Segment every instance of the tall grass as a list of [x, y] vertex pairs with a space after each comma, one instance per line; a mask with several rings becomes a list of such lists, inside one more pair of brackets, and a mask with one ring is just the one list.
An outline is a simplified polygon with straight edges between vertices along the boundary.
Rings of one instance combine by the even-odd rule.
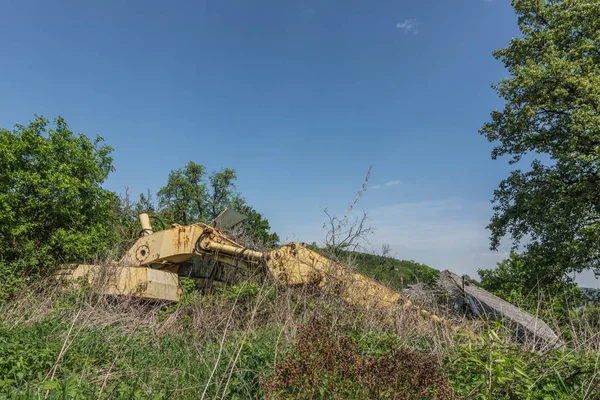
[[25, 291], [14, 300], [0, 305], [0, 396], [23, 398], [210, 398], [237, 399], [258, 398], [371, 398], [424, 399], [473, 398], [490, 399], [599, 398], [599, 331], [594, 322], [598, 311], [591, 306], [572, 314], [571, 333], [564, 348], [539, 350], [528, 344], [515, 343], [502, 326], [486, 326], [480, 322], [461, 319], [448, 313], [434, 301], [423, 300], [429, 308], [438, 307], [436, 312], [476, 331], [476, 336], [463, 335], [419, 317], [409, 310], [398, 309], [393, 315], [351, 308], [334, 298], [315, 291], [309, 287], [289, 288], [276, 286], [267, 279], [255, 277], [233, 286], [217, 287], [211, 295], [187, 292], [180, 303], [172, 304], [96, 294], [84, 285], [79, 289], [66, 292], [47, 281]]

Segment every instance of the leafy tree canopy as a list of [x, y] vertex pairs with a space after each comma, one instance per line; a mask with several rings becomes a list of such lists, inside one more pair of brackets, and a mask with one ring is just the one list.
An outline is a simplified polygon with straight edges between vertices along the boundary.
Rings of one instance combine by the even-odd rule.
[[559, 268], [552, 268], [536, 260], [529, 254], [519, 254], [513, 251], [508, 258], [499, 263], [495, 269], [480, 270], [479, 274], [481, 278], [480, 286], [533, 314], [540, 315], [544, 318], [566, 322], [565, 318], [569, 317], [568, 310], [580, 305], [583, 299], [580, 291], [570, 279], [564, 277]]
[[[129, 249], [131, 244], [131, 240], [139, 238], [141, 231], [141, 227], [139, 221], [139, 215], [142, 213], [148, 213], [152, 215], [156, 218], [156, 208], [150, 191], [146, 194], [140, 193], [138, 201], [133, 201], [130, 196], [127, 190], [124, 196], [119, 197], [115, 212], [116, 220], [116, 229], [118, 237], [123, 241], [120, 243], [121, 251], [123, 252]], [[167, 228], [165, 222], [159, 218], [159, 228]]]
[[187, 225], [201, 221], [205, 222], [209, 217], [209, 207], [207, 203], [208, 195], [208, 188], [204, 181], [205, 175], [205, 167], [190, 161], [184, 168], [171, 171], [169, 175], [167, 184], [158, 191], [159, 205], [166, 210], [162, 213], [173, 223], [178, 223], [183, 225]]
[[550, 274], [564, 277], [568, 273], [589, 268], [600, 274], [600, 0], [514, 0], [512, 4], [517, 14], [522, 36], [511, 40], [508, 47], [495, 51], [494, 55], [504, 63], [511, 76], [493, 86], [505, 103], [503, 110], [492, 112], [490, 121], [483, 126], [480, 133], [496, 144], [491, 157], [509, 156], [512, 165], [526, 155], [532, 155], [535, 159], [528, 170], [515, 169], [499, 186], [494, 195], [495, 211], [490, 224], [492, 249], [497, 249], [503, 236], [510, 236], [516, 249], [520, 242], [526, 241], [525, 249], [530, 261], [526, 265], [543, 265]]
[[52, 127], [44, 117], [38, 116], [26, 126], [16, 125], [14, 130], [0, 129], [0, 264], [9, 265], [13, 276], [28, 273], [42, 272], [63, 262], [81, 262], [94, 256], [111, 245], [115, 239], [113, 211], [116, 197], [112, 192], [102, 188], [102, 184], [113, 169], [111, 154], [112, 148], [104, 144], [101, 136], [91, 141], [85, 134], [74, 135], [63, 118], [57, 117]]
[[265, 218], [252, 207], [248, 205], [242, 197], [237, 196], [232, 199], [231, 205], [235, 210], [239, 212], [247, 218], [243, 224], [243, 228], [246, 234], [251, 238], [262, 244], [269, 246], [274, 246], [281, 240], [276, 232], [270, 232], [271, 228], [267, 219]]
[[279, 238], [276, 233], [270, 233], [270, 226], [267, 220], [259, 213], [246, 203], [245, 199], [236, 191], [235, 184], [237, 177], [235, 170], [226, 168], [207, 176], [205, 167], [191, 161], [183, 168], [170, 172], [167, 184], [158, 191], [158, 201], [161, 208], [160, 215], [166, 222], [187, 225], [199, 222], [208, 223], [218, 216], [225, 208], [232, 207], [248, 218], [244, 223], [244, 230], [251, 238], [265, 244], [271, 245], [277, 242]]

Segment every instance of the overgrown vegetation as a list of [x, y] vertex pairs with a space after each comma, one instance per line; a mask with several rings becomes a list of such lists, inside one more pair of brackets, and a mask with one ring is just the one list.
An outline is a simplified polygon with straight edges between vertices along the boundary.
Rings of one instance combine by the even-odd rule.
[[431, 284], [439, 275], [439, 271], [424, 264], [413, 261], [401, 260], [388, 256], [385, 247], [381, 254], [374, 254], [356, 251], [348, 251], [341, 249], [335, 249], [330, 247], [320, 248], [314, 243], [309, 247], [314, 250], [325, 254], [330, 257], [334, 257], [343, 261], [350, 266], [355, 268], [359, 272], [382, 283], [391, 288], [399, 291], [412, 284], [419, 283]]
[[597, 376], [599, 366], [597, 356], [593, 350], [580, 348], [575, 350], [524, 351], [523, 346], [513, 343], [501, 334], [502, 329], [498, 326], [481, 334], [479, 339], [451, 348], [448, 359], [450, 382], [456, 393], [466, 398], [495, 399], [594, 399], [600, 396], [600, 383]]
[[499, 263], [494, 270], [479, 270], [481, 280], [480, 285], [487, 290], [533, 314], [540, 315], [543, 319], [554, 320], [559, 320], [563, 323], [567, 323], [570, 317], [569, 312], [585, 305], [585, 301], [580, 290], [572, 280], [555, 275], [548, 274], [546, 267], [542, 266], [530, 265], [531, 261], [530, 257], [513, 252], [509, 258]]
[[51, 273], [61, 264], [92, 261], [115, 249], [120, 253], [127, 247], [127, 241], [137, 238], [140, 232], [137, 214], [148, 211], [156, 222], [158, 229], [168, 228], [172, 223], [187, 224], [198, 222], [209, 222], [227, 207], [232, 206], [248, 217], [242, 228], [246, 235], [259, 244], [274, 245], [280, 238], [272, 232], [268, 221], [248, 204], [241, 194], [235, 190], [236, 172], [226, 168], [207, 177], [204, 166], [190, 161], [184, 168], [171, 172], [167, 184], [158, 191], [158, 201], [154, 200], [151, 193], [140, 194], [138, 201], [132, 201], [127, 193], [121, 197], [101, 186], [113, 169], [111, 154], [112, 150], [100, 136], [93, 140], [83, 134], [75, 135], [69, 128], [65, 120], [59, 116], [52, 124], [43, 116], [37, 116], [27, 125], [17, 124], [13, 130], [0, 129], [0, 301], [5, 300], [26, 284]]
[[[495, 192], [495, 213], [490, 223], [492, 248], [497, 249], [505, 236], [511, 236], [514, 252], [494, 270], [480, 270], [481, 286], [543, 319], [555, 329], [564, 343], [559, 347], [540, 348], [538, 343], [516, 343], [504, 325], [464, 319], [439, 304], [429, 304], [439, 316], [450, 318], [470, 333], [423, 319], [400, 305], [389, 313], [352, 308], [307, 286], [284, 288], [274, 285], [266, 276], [254, 277], [233, 286], [218, 286], [202, 296], [191, 279], [182, 279], [184, 294], [180, 302], [173, 304], [97, 294], [83, 281], [76, 290], [55, 287], [47, 275], [60, 264], [85, 261], [121, 251], [140, 234], [136, 215], [147, 211], [161, 230], [177, 223], [209, 222], [230, 205], [248, 217], [238, 235], [257, 246], [272, 247], [279, 239], [265, 217], [252, 208], [235, 188], [236, 172], [228, 167], [207, 175], [206, 167], [193, 161], [170, 173], [167, 183], [156, 194], [146, 193], [133, 202], [127, 193], [121, 197], [101, 187], [112, 170], [111, 148], [101, 140], [74, 134], [60, 116], [52, 125], [43, 116], [11, 130], [0, 130], [0, 398], [123, 398], [414, 399], [600, 399], [600, 306], [585, 299], [568, 276], [587, 268], [599, 272], [600, 206], [597, 194], [600, 172], [600, 51], [600, 0], [514, 0], [522, 36], [494, 54], [505, 63], [511, 76], [494, 86], [506, 103], [503, 111], [494, 111], [480, 133], [496, 144], [491, 157], [510, 156], [513, 165], [529, 154], [548, 156], [549, 162], [534, 160], [529, 171], [514, 170]], [[365, 190], [370, 171], [360, 192], [343, 217], [329, 215], [326, 243], [316, 249], [397, 290], [416, 282], [430, 283], [439, 273], [423, 264], [365, 253], [359, 244], [371, 230], [365, 226], [366, 214], [349, 223], [349, 214]], [[525, 238], [524, 252], [516, 253]]]
[[42, 275], [62, 262], [78, 260], [82, 262], [107, 249], [117, 240], [113, 212], [116, 195], [101, 186], [112, 169], [111, 147], [104, 144], [101, 136], [93, 140], [84, 135], [73, 135], [63, 118], [57, 118], [53, 127], [49, 126], [49, 121], [42, 117], [36, 117], [28, 126], [17, 125], [13, 131], [0, 128], [0, 301], [5, 299], [29, 278]]
[[364, 398], [421, 399], [479, 398], [484, 399], [593, 399], [600, 395], [597, 354], [599, 346], [597, 331], [580, 330], [581, 337], [563, 349], [536, 350], [513, 342], [500, 325], [483, 330], [475, 337], [456, 335], [441, 326], [420, 319], [412, 313], [397, 313], [392, 324], [387, 324], [387, 316], [349, 308], [335, 299], [304, 288], [291, 289], [274, 286], [268, 281], [257, 280], [222, 289], [211, 295], [201, 296], [193, 293], [175, 307], [131, 299], [100, 296], [84, 287], [76, 292], [57, 291], [45, 284], [1, 306], [0, 342], [0, 393], [8, 397], [27, 398], [181, 398], [360, 399]]
[[[565, 286], [573, 273], [588, 269], [600, 273], [600, 202], [596, 191], [600, 181], [600, 36], [600, 0], [514, 0], [512, 4], [518, 17], [520, 36], [512, 39], [507, 47], [494, 51], [495, 57], [503, 62], [510, 76], [497, 83], [494, 88], [505, 103], [503, 109], [491, 112], [491, 118], [479, 132], [496, 145], [492, 152], [492, 159], [507, 156], [509, 164], [520, 166], [502, 181], [494, 194], [494, 214], [489, 225], [492, 249], [497, 249], [506, 236], [511, 238], [514, 250], [524, 246], [519, 260], [502, 265], [502, 271], [486, 271], [482, 279], [501, 278], [509, 268], [515, 267], [514, 276], [525, 270], [531, 278], [519, 279], [524, 291], [535, 293]], [[532, 159], [530, 166], [522, 165], [524, 159]]]
[[387, 333], [362, 335], [354, 329], [345, 329], [338, 323], [331, 323], [321, 318], [314, 318], [306, 323], [300, 325], [296, 340], [279, 362], [275, 365], [273, 375], [267, 386], [269, 398], [338, 398], [342, 399], [389, 398], [397, 398], [401, 392], [404, 399], [452, 399], [452, 392], [438, 359], [432, 354], [428, 352], [403, 348], [395, 337]]

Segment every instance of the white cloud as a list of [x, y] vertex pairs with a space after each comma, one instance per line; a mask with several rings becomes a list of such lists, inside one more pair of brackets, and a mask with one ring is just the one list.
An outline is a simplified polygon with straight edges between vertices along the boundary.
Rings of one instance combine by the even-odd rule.
[[420, 22], [416, 19], [407, 19], [402, 22], [400, 22], [396, 24], [396, 28], [399, 29], [403, 30], [405, 34], [411, 33], [415, 35], [419, 33], [418, 29], [417, 29], [420, 24]]
[[383, 186], [388, 187], [400, 184], [402, 182], [399, 180], [392, 180], [394, 181], [389, 181], [384, 184], [379, 184], [372, 186], [371, 185], [371, 189], [377, 190], [382, 188]]

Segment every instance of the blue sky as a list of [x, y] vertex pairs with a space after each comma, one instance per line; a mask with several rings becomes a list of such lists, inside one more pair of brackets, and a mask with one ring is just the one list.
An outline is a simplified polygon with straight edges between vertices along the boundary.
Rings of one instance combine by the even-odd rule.
[[324, 207], [340, 215], [353, 199], [370, 165], [374, 166], [368, 188], [356, 211], [366, 210], [376, 231], [369, 239], [375, 252], [384, 242], [391, 245], [393, 255], [476, 276], [476, 268], [490, 268], [507, 254], [488, 251], [488, 235], [485, 228], [491, 214], [490, 200], [497, 183], [510, 171], [506, 161], [490, 161], [491, 145], [477, 133], [490, 111], [503, 105], [489, 85], [507, 75], [502, 64], [490, 54], [518, 34], [515, 16], [507, 1], [491, 0], [324, 1], [232, 0], [186, 1], [1, 1], [0, 6], [0, 126], [7, 128], [29, 121], [35, 114], [64, 117], [74, 131], [103, 136], [114, 149], [116, 171], [105, 186], [121, 194], [127, 186], [133, 195], [148, 189], [155, 191], [166, 182], [168, 172], [192, 160], [215, 170], [228, 166], [238, 171], [238, 188], [255, 208], [264, 214], [283, 239], [320, 242], [324, 237]]

